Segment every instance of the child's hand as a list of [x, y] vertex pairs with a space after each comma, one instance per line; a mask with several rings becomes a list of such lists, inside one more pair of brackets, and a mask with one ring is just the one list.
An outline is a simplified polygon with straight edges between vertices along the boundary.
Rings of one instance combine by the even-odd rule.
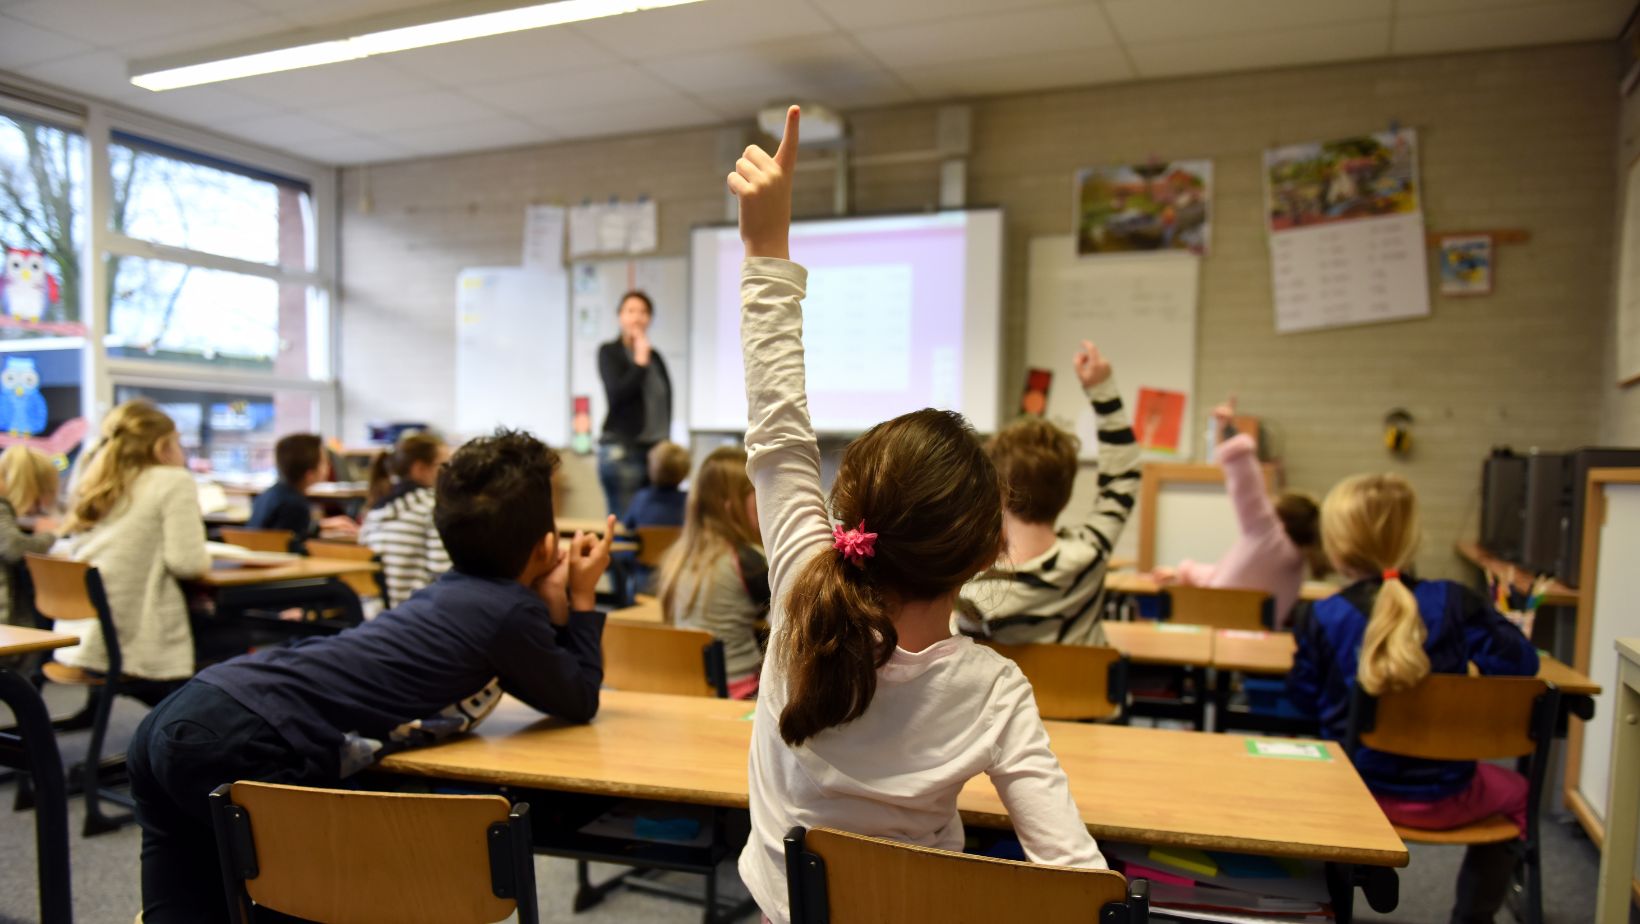
[[1233, 424], [1236, 410], [1236, 397], [1232, 395], [1225, 401], [1215, 406], [1212, 411], [1212, 417], [1215, 428], [1215, 432], [1222, 433], [1225, 429]]
[[543, 577], [538, 580], [534, 590], [547, 606], [551, 622], [558, 626], [567, 625], [570, 612], [567, 593], [569, 570], [569, 558], [567, 549], [560, 547], [554, 567]]
[[1163, 587], [1176, 585], [1179, 581], [1177, 570], [1171, 567], [1156, 567], [1151, 573], [1152, 580], [1159, 586]]
[[321, 520], [320, 527], [322, 533], [336, 534], [348, 536], [357, 536], [359, 529], [358, 523], [350, 517], [339, 515], [327, 517]]
[[49, 532], [55, 534], [58, 530], [59, 523], [55, 518], [48, 516], [40, 516], [34, 518], [32, 524], [32, 528], [35, 533], [42, 533]]
[[1085, 388], [1091, 388], [1104, 382], [1110, 378], [1112, 373], [1111, 364], [1102, 355], [1093, 341], [1083, 340], [1080, 349], [1074, 357], [1073, 362], [1077, 376]]
[[746, 256], [789, 259], [788, 239], [791, 216], [791, 187], [797, 156], [800, 109], [791, 105], [787, 114], [785, 129], [778, 149], [773, 158], [756, 145], [749, 146], [737, 162], [735, 171], [728, 175], [728, 187], [739, 201], [739, 223]]
[[612, 545], [616, 528], [616, 516], [610, 515], [607, 519], [605, 532], [601, 539], [595, 535], [577, 532], [571, 543], [567, 558], [568, 566], [568, 595], [571, 608], [578, 612], [592, 611], [596, 605], [596, 586], [609, 565]]

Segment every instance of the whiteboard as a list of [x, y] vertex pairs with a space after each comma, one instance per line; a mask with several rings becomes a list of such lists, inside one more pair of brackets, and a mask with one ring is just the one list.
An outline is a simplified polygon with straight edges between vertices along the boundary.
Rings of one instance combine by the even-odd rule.
[[570, 410], [566, 387], [566, 350], [567, 302], [563, 272], [545, 268], [485, 267], [464, 269], [458, 274], [455, 323], [456, 357], [455, 368], [456, 432], [464, 437], [481, 434], [501, 426], [528, 430], [547, 442], [562, 445], [568, 438]]
[[[1029, 367], [1052, 371], [1047, 419], [1078, 434], [1085, 460], [1097, 457], [1096, 421], [1070, 364], [1077, 344], [1086, 339], [1094, 340], [1111, 363], [1130, 419], [1135, 415], [1140, 387], [1182, 392], [1186, 400], [1178, 453], [1156, 457], [1185, 459], [1192, 453], [1192, 411], [1200, 257], [1176, 253], [1078, 258], [1070, 235], [1037, 237], [1030, 241], [1026, 362]], [[1008, 383], [1010, 416], [1025, 382]]]
[[1201, 563], [1216, 563], [1240, 536], [1238, 524], [1225, 484], [1167, 482], [1157, 493], [1155, 520], [1155, 563], [1159, 566], [1176, 566], [1186, 558]]
[[1607, 483], [1604, 487], [1607, 517], [1601, 530], [1595, 586], [1584, 586], [1583, 593], [1594, 592], [1588, 676], [1603, 687], [1596, 697], [1595, 720], [1584, 723], [1578, 789], [1595, 814], [1604, 820], [1606, 812], [1612, 736], [1612, 722], [1618, 666], [1615, 642], [1618, 638], [1640, 636], [1640, 608], [1634, 604], [1640, 597], [1640, 571], [1633, 567], [1635, 549], [1640, 547], [1640, 484]]
[[601, 433], [608, 406], [597, 365], [598, 346], [618, 337], [617, 309], [620, 296], [634, 288], [647, 292], [656, 307], [649, 337], [665, 363], [673, 391], [672, 441], [689, 446], [689, 337], [688, 266], [686, 257], [625, 259], [574, 262], [570, 269], [571, 330], [569, 340], [570, 394], [590, 397], [594, 441]]
[[1633, 383], [1640, 377], [1640, 156], [1629, 164], [1625, 185], [1624, 209], [1619, 240], [1617, 295], [1618, 321], [1618, 384]]

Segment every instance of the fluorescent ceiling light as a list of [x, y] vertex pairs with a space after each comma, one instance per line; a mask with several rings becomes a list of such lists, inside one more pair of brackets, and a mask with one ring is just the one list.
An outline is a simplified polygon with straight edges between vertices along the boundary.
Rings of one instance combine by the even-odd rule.
[[391, 28], [367, 29], [359, 24], [343, 30], [335, 37], [315, 41], [312, 32], [300, 33], [297, 43], [254, 51], [239, 50], [189, 64], [150, 68], [139, 62], [133, 65], [132, 84], [155, 92], [334, 63], [407, 50], [647, 10], [689, 4], [701, 0], [558, 0], [522, 7], [463, 15]]

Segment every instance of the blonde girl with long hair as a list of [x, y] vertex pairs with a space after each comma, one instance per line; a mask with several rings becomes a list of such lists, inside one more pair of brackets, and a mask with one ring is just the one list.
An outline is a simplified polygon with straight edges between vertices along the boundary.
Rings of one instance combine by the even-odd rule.
[[[33, 625], [26, 610], [13, 606], [10, 576], [13, 569], [20, 565], [25, 554], [47, 552], [57, 540], [55, 521], [50, 517], [55, 508], [59, 480], [57, 470], [51, 459], [38, 449], [14, 444], [0, 453], [0, 617], [0, 621]], [[19, 519], [33, 519], [33, 532], [24, 532]]]
[[[170, 687], [194, 673], [194, 646], [186, 602], [178, 581], [198, 577], [210, 567], [195, 482], [187, 470], [175, 423], [151, 403], [140, 400], [121, 404], [102, 421], [99, 443], [93, 447], [74, 487], [61, 551], [99, 568], [121, 647], [124, 674], [156, 683], [137, 686], [139, 697], [157, 702]], [[81, 637], [81, 644], [57, 651], [55, 660], [92, 672], [108, 670], [107, 650], [95, 621], [59, 622], [57, 630]]]
[[[1287, 687], [1295, 706], [1318, 719], [1325, 738], [1344, 741], [1353, 686], [1378, 695], [1412, 688], [1432, 672], [1464, 674], [1472, 662], [1484, 674], [1533, 676], [1538, 670], [1538, 656], [1532, 643], [1476, 593], [1453, 581], [1416, 579], [1411, 572], [1421, 536], [1416, 497], [1408, 481], [1392, 473], [1349, 477], [1331, 490], [1320, 510], [1322, 542], [1333, 567], [1353, 583], [1333, 598], [1297, 607], [1295, 622], [1297, 649]], [[1458, 827], [1498, 813], [1512, 818], [1523, 832], [1526, 828], [1527, 784], [1519, 774], [1493, 764], [1406, 758], [1361, 748], [1349, 756], [1391, 821], [1408, 827], [1436, 830]], [[1460, 871], [1453, 922], [1489, 922], [1504, 900], [1518, 852], [1508, 843], [1471, 846]]]
[[661, 562], [658, 582], [663, 610], [675, 625], [705, 629], [723, 643], [731, 698], [746, 699], [756, 692], [764, 653], [758, 641], [756, 624], [767, 615], [770, 599], [767, 562], [762, 548], [754, 488], [746, 472], [747, 453], [739, 447], [721, 447], [707, 456], [692, 480], [682, 535]]

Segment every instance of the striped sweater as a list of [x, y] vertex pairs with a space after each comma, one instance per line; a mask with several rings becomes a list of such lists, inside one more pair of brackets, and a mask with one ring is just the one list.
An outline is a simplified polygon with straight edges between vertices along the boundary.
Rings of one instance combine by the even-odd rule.
[[367, 513], [359, 534], [359, 542], [373, 550], [380, 557], [386, 581], [390, 606], [399, 606], [417, 591], [430, 584], [452, 566], [434, 523], [435, 494], [432, 489], [402, 481], [395, 491]]
[[958, 625], [964, 633], [989, 638], [1004, 644], [1056, 643], [1100, 645], [1105, 641], [1099, 623], [1104, 595], [1104, 583], [1111, 553], [1133, 508], [1139, 481], [1139, 449], [1113, 378], [1086, 390], [1098, 420], [1098, 498], [1091, 516], [1083, 524], [1060, 528], [1055, 542], [1039, 556], [1022, 562], [1001, 562], [963, 587], [957, 602]]

